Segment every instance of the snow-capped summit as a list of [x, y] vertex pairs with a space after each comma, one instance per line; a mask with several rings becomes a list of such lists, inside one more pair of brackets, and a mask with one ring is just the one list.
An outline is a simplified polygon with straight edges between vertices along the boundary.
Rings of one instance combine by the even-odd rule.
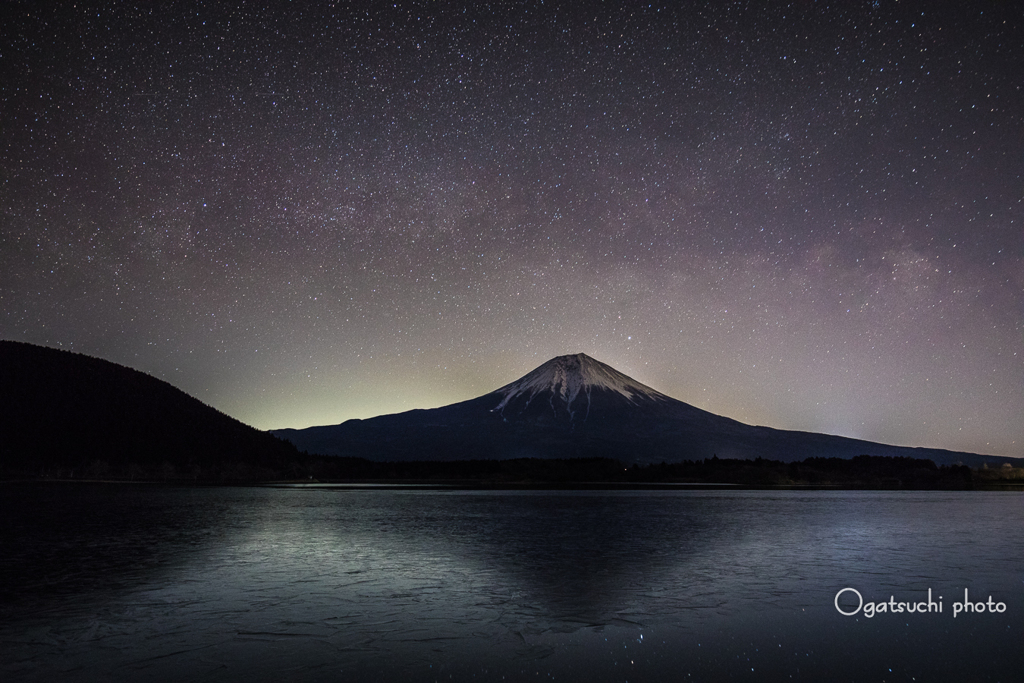
[[546, 401], [555, 413], [566, 412], [571, 420], [576, 418], [585, 419], [589, 415], [595, 392], [612, 392], [624, 398], [629, 404], [638, 405], [643, 402], [669, 400], [666, 396], [605, 364], [582, 353], [555, 357], [521, 378], [492, 392], [502, 397], [498, 405], [491, 410], [503, 414], [511, 405], [516, 405], [517, 412], [522, 412], [537, 398]]

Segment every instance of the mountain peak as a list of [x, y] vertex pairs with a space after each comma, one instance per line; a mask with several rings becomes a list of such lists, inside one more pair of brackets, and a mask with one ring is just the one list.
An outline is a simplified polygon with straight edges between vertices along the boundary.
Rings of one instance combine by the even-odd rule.
[[554, 357], [514, 382], [481, 396], [446, 406], [298, 430], [279, 430], [274, 433], [309, 452], [388, 461], [604, 457], [631, 463], [649, 464], [714, 458], [765, 459], [789, 462], [813, 457], [850, 458], [861, 455], [920, 458], [925, 457], [942, 464], [1000, 462], [996, 457], [929, 449], [911, 449], [828, 435], [750, 426], [725, 417], [718, 416], [665, 395], [582, 353]]
[[562, 404], [572, 419], [580, 409], [588, 416], [594, 390], [618, 394], [634, 406], [643, 401], [661, 401], [668, 397], [601, 362], [582, 353], [554, 357], [518, 380], [502, 387], [493, 392], [503, 397], [492, 412], [503, 412], [514, 400], [522, 398], [527, 406], [538, 394], [549, 394], [547, 400], [554, 409], [556, 399]]

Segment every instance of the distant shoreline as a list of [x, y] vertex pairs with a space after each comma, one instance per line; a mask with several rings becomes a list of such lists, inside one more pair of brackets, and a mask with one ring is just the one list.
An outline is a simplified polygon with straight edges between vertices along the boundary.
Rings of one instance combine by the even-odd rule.
[[303, 455], [300, 460], [275, 470], [240, 471], [232, 468], [197, 468], [186, 475], [171, 468], [145, 472], [130, 465], [120, 468], [95, 463], [77, 468], [53, 466], [41, 468], [35, 476], [25, 471], [0, 473], [0, 483], [46, 483], [172, 485], [184, 486], [251, 485], [308, 488], [420, 488], [509, 489], [687, 490], [706, 489], [731, 490], [771, 489], [776, 490], [1014, 490], [1024, 487], [1024, 467], [971, 468], [961, 465], [939, 466], [930, 460], [879, 456], [859, 456], [853, 459], [813, 458], [791, 463], [761, 459], [753, 460], [713, 459], [628, 467], [614, 460], [600, 458], [377, 462], [361, 459]]

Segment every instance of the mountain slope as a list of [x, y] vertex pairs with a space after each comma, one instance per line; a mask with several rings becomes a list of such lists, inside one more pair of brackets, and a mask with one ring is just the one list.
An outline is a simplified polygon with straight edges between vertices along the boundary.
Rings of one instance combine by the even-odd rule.
[[293, 446], [229, 417], [159, 379], [110, 362], [75, 353], [11, 341], [0, 341], [0, 472], [6, 475], [93, 476], [158, 475], [162, 478], [251, 478], [289, 468], [300, 455]]
[[435, 409], [413, 411], [361, 420], [350, 420], [339, 425], [272, 431], [310, 453], [362, 457], [379, 461], [599, 457], [610, 457], [626, 463], [644, 464], [713, 458], [767, 459], [791, 462], [813, 457], [851, 458], [860, 455], [927, 458], [941, 464], [961, 463], [976, 466], [984, 462], [995, 464], [1013, 459], [934, 449], [897, 447], [837, 436], [751, 426], [702, 410], [665, 395], [584, 354], [556, 357], [519, 379], [481, 397]]

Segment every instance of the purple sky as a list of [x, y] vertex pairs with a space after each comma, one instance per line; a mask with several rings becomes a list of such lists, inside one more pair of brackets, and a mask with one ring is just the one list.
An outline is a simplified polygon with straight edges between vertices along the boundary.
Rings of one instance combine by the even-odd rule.
[[261, 428], [300, 427], [469, 399], [510, 382], [556, 354], [584, 352], [679, 400], [750, 423], [833, 433], [892, 443], [1024, 456], [1024, 21], [1015, 3], [805, 2], [608, 3], [283, 3], [239, 3], [7, 2], [0, 25], [0, 337], [75, 350], [155, 374], [232, 416]]

